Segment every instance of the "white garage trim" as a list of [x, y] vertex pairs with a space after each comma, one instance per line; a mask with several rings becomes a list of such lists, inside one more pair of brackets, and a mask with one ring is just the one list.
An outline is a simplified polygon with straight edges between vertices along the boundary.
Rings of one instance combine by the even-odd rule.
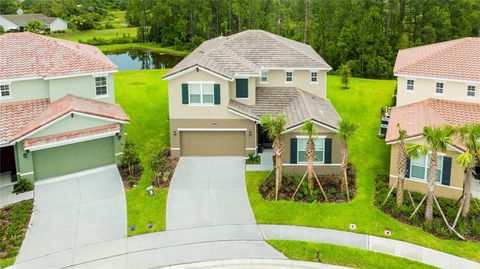
[[118, 133], [115, 131], [116, 132], [111, 132], [99, 134], [91, 136], [82, 137], [78, 138], [55, 142], [45, 144], [41, 144], [36, 146], [29, 147], [25, 147], [25, 150], [35, 151], [61, 146], [72, 144], [76, 143], [89, 141], [107, 137], [114, 136]]
[[217, 131], [221, 132], [230, 131], [247, 131], [247, 128], [178, 128], [178, 131]]

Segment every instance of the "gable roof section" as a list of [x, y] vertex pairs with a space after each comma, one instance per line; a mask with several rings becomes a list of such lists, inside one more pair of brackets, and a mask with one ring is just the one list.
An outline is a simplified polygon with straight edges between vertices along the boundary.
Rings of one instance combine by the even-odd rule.
[[35, 13], [31, 14], [23, 14], [19, 15], [15, 14], [10, 14], [0, 15], [1, 16], [13, 23], [17, 25], [24, 25], [29, 22], [34, 20], [42, 22], [48, 24], [52, 23], [53, 21], [57, 19], [57, 17], [49, 17], [41, 13]]
[[51, 78], [96, 73], [105, 73], [118, 71], [118, 67], [111, 62], [98, 48], [92, 46], [45, 36], [28, 32], [20, 33], [7, 33], [0, 36], [0, 79], [4, 80], [28, 78]]
[[260, 120], [261, 116], [268, 113], [272, 115], [285, 114], [287, 118], [286, 130], [291, 129], [299, 126], [308, 120], [312, 120], [324, 125], [332, 129], [337, 129], [340, 117], [330, 101], [313, 95], [295, 87], [262, 87], [256, 89], [256, 105], [247, 105], [231, 100], [228, 107], [230, 110], [256, 120]]
[[14, 135], [8, 138], [9, 142], [12, 142], [17, 140], [60, 118], [71, 113], [77, 113], [109, 119], [120, 122], [130, 122], [129, 118], [120, 106], [116, 104], [108, 103], [94, 100], [75, 96], [69, 94], [53, 102], [39, 115], [18, 132]]
[[258, 74], [261, 68], [293, 68], [291, 69], [300, 68], [323, 69], [330, 70], [331, 68], [317, 52], [308, 45], [292, 40], [261, 30], [248, 30], [226, 37], [222, 36], [206, 41], [185, 58], [167, 73], [163, 78], [167, 79], [173, 75], [197, 66], [202, 67], [208, 70], [231, 80], [237, 74]]
[[474, 81], [480, 81], [480, 37], [468, 37], [465, 38], [401, 50], [398, 53], [394, 69], [395, 75], [432, 77], [437, 78], [461, 80]]
[[[385, 139], [387, 143], [397, 141], [398, 135], [397, 124], [400, 124], [400, 127], [406, 130], [408, 138], [421, 136], [423, 131], [424, 126], [439, 127], [448, 124], [454, 126], [459, 126], [470, 123], [480, 123], [480, 104], [467, 102], [451, 101], [431, 98], [423, 101], [407, 105], [392, 108], [389, 125]], [[456, 146], [463, 148], [461, 144], [457, 142]]]

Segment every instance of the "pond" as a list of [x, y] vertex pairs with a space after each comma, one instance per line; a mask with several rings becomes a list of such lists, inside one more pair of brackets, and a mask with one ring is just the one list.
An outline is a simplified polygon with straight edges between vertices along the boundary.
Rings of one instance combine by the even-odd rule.
[[167, 54], [149, 51], [141, 50], [128, 50], [120, 52], [117, 53], [107, 54], [107, 57], [115, 64], [119, 67], [119, 71], [131, 70], [150, 69], [160, 69], [171, 68], [183, 59], [184, 57]]

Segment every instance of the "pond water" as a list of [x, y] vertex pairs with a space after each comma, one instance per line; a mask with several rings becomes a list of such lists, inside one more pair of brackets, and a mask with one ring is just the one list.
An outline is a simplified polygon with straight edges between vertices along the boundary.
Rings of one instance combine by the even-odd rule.
[[119, 67], [119, 71], [131, 70], [150, 69], [160, 69], [171, 68], [183, 59], [184, 57], [167, 54], [149, 51], [141, 50], [129, 50], [119, 53], [107, 54], [107, 57], [115, 64]]

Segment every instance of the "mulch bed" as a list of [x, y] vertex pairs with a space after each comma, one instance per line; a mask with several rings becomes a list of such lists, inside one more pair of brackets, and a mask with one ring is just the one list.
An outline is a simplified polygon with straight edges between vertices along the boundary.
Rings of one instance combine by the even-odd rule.
[[119, 171], [122, 179], [123, 184], [125, 189], [129, 189], [135, 186], [141, 178], [143, 173], [143, 169], [139, 164], [134, 166], [134, 172], [132, 176], [133, 177], [133, 181], [129, 182], [128, 177], [129, 179], [129, 172], [128, 167], [122, 167], [119, 165], [117, 165]]

